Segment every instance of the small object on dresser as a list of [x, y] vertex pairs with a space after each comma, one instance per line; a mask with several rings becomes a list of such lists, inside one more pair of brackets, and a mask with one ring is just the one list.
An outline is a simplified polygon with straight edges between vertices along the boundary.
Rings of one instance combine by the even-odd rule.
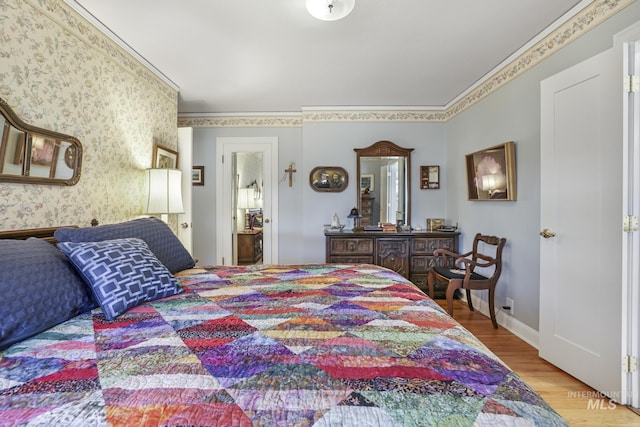
[[338, 228], [340, 227], [340, 223], [339, 218], [337, 214], [338, 213], [335, 213], [332, 219], [331, 226], [333, 228]]
[[455, 226], [449, 226], [443, 225], [438, 228], [437, 231], [449, 232], [453, 232], [457, 230], [458, 228], [458, 224], [457, 222]]
[[397, 232], [397, 227], [395, 224], [389, 223], [381, 223], [382, 232], [389, 232], [389, 233], [393, 232], [393, 233]]
[[328, 231], [340, 231], [340, 232], [344, 229], [345, 225], [341, 224], [338, 216], [336, 212], [332, 219], [332, 221], [330, 225], [326, 224], [324, 228]]
[[359, 223], [359, 219], [363, 217], [355, 206], [350, 212], [348, 216], [348, 218], [354, 219], [353, 220], [353, 227], [352, 231], [356, 232], [360, 232], [364, 231], [364, 229]]
[[439, 230], [437, 229], [445, 225], [445, 221], [444, 219], [436, 218], [427, 218], [426, 222], [427, 224], [427, 231], [433, 232]]

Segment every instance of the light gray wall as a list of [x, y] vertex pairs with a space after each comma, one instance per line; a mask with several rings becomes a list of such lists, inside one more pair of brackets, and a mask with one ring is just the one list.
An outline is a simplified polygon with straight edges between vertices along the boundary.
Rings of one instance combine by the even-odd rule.
[[[439, 123], [396, 124], [391, 123], [313, 123], [304, 125], [300, 128], [194, 128], [193, 139], [193, 165], [205, 165], [205, 185], [193, 187], [193, 223], [194, 235], [193, 246], [194, 256], [202, 266], [214, 264], [216, 259], [215, 244], [216, 239], [215, 220], [216, 202], [215, 179], [215, 152], [216, 138], [222, 136], [254, 137], [277, 136], [279, 140], [278, 168], [280, 172], [278, 209], [279, 213], [279, 262], [285, 264], [325, 262], [324, 224], [329, 224], [334, 214], [338, 214], [343, 225], [348, 223], [347, 215], [357, 202], [358, 189], [354, 148], [363, 148], [383, 139], [389, 140], [401, 146], [416, 148], [411, 156], [412, 202], [412, 224], [421, 224], [424, 228], [428, 217], [445, 217], [446, 193], [446, 180], [442, 180], [440, 190], [419, 190], [419, 165], [442, 165], [441, 174], [446, 172], [445, 124]], [[309, 173], [316, 166], [341, 166], [349, 173], [349, 182], [346, 190], [340, 193], [316, 193], [309, 184]], [[289, 187], [284, 171], [292, 160], [296, 164], [296, 170], [293, 187]]]
[[[504, 256], [504, 268], [496, 293], [496, 307], [504, 305], [506, 296], [515, 300], [515, 318], [538, 331], [539, 307], [539, 232], [542, 227], [540, 219], [540, 84], [542, 80], [613, 46], [613, 35], [631, 25], [640, 18], [640, 3], [635, 3], [571, 44], [447, 123], [447, 146], [449, 193], [447, 208], [448, 215], [460, 223], [463, 233], [461, 243], [462, 250], [470, 249], [474, 234], [479, 231], [508, 238]], [[514, 202], [472, 202], [467, 200], [465, 154], [507, 141], [516, 141], [517, 186], [518, 200]], [[486, 293], [477, 293], [486, 301]]]
[[[304, 123], [303, 128], [303, 148], [302, 177], [305, 181], [302, 190], [302, 215], [304, 219], [303, 233], [299, 248], [305, 262], [325, 262], [325, 241], [323, 224], [329, 224], [334, 214], [338, 215], [342, 224], [350, 224], [347, 217], [351, 209], [356, 206], [359, 190], [356, 174], [356, 155], [353, 148], [364, 148], [380, 140], [389, 140], [402, 147], [414, 148], [411, 157], [411, 195], [412, 199], [411, 220], [412, 225], [420, 224], [425, 227], [427, 217], [440, 217], [445, 218], [447, 190], [447, 183], [442, 181], [441, 190], [419, 190], [419, 165], [441, 165], [446, 170], [445, 124], [441, 123]], [[349, 183], [345, 191], [338, 193], [322, 193], [314, 191], [308, 184], [308, 174], [316, 166], [341, 166], [349, 173]]]

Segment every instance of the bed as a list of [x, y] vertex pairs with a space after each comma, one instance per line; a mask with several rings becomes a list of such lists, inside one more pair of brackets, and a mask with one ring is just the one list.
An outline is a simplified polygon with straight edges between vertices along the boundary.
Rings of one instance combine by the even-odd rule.
[[[1, 233], [0, 284], [5, 300], [0, 302], [0, 396], [0, 426], [29, 425], [102, 426], [375, 426], [568, 425], [549, 405], [479, 341], [418, 288], [395, 272], [374, 265], [322, 264], [198, 268], [186, 257], [165, 224], [153, 220], [87, 228], [55, 230], [59, 247], [24, 234]], [[162, 293], [163, 281], [144, 298], [128, 305], [105, 302], [105, 285], [97, 286], [90, 273], [76, 263], [72, 249], [80, 246], [86, 259], [88, 249], [112, 256], [114, 241], [137, 250], [138, 239], [145, 243], [141, 251], [178, 283], [173, 291]], [[11, 337], [11, 323], [19, 326], [63, 303], [46, 294], [54, 277], [75, 274], [78, 287], [54, 291], [74, 295], [73, 307], [31, 323], [30, 330]], [[44, 278], [34, 274], [49, 255], [68, 269], [57, 270], [49, 265]], [[30, 277], [24, 287], [42, 287], [16, 296], [16, 283], [26, 276]], [[29, 301], [22, 310], [8, 308], [45, 293], [43, 301]], [[124, 258], [143, 265], [149, 260], [127, 253]], [[154, 229], [155, 238], [139, 234], [144, 228]], [[161, 249], [156, 242], [169, 239], [170, 250]], [[90, 265], [104, 274], [104, 266], [98, 262]], [[15, 310], [31, 313], [18, 320]], [[34, 253], [37, 261], [23, 261]], [[119, 275], [129, 268], [120, 266]], [[22, 262], [24, 268], [13, 271]]]

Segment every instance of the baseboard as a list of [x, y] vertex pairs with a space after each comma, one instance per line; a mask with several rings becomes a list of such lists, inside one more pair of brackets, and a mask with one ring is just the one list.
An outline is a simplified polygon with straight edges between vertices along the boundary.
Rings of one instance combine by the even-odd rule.
[[[521, 322], [512, 316], [507, 314], [500, 310], [499, 309], [496, 315], [496, 320], [498, 324], [535, 348], [538, 349], [538, 332], [527, 325]], [[472, 302], [475, 310], [476, 310], [490, 318], [488, 303], [472, 294]], [[466, 292], [460, 292], [462, 301], [466, 302]]]

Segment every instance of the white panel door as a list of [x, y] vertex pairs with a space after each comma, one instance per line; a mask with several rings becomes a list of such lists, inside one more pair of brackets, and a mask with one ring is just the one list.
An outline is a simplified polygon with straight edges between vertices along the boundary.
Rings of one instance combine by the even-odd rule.
[[621, 365], [622, 247], [622, 63], [612, 49], [543, 81], [541, 85], [541, 228], [555, 233], [554, 237], [540, 238], [540, 304], [539, 355], [594, 388], [616, 399], [620, 398], [622, 375]]
[[178, 137], [179, 167], [182, 172], [182, 190], [184, 213], [178, 215], [178, 238], [192, 256], [193, 255], [192, 246], [192, 162], [193, 128], [178, 128]]

